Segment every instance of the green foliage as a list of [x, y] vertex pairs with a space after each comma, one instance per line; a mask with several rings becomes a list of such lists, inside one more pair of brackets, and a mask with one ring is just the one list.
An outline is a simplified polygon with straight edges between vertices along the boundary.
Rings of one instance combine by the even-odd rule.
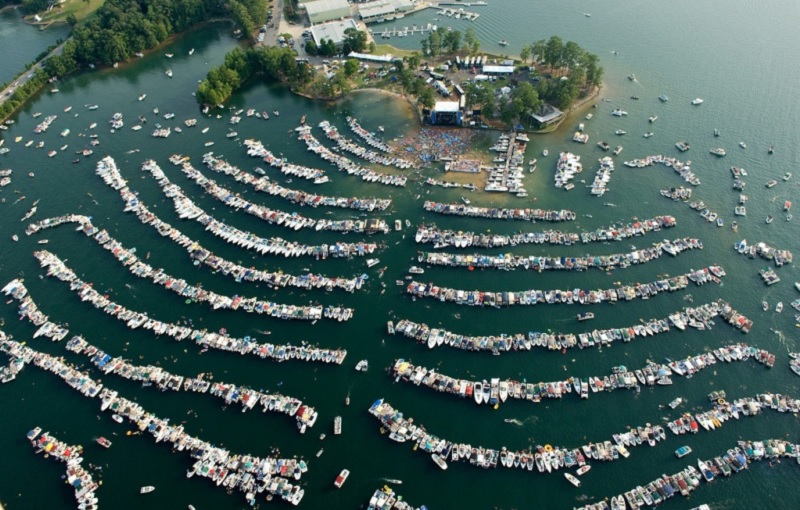
[[318, 48], [316, 44], [313, 39], [308, 39], [308, 40], [305, 45], [305, 51], [308, 55], [315, 56], [318, 54]]
[[277, 80], [286, 81], [291, 85], [298, 86], [306, 83], [312, 78], [310, 69], [304, 64], [298, 64], [295, 59], [295, 54], [291, 49], [266, 46], [261, 46], [244, 50], [236, 48], [227, 54], [223, 64], [209, 71], [205, 80], [201, 82], [195, 95], [199, 104], [216, 105], [221, 104], [250, 79], [259, 74], [270, 80]]
[[466, 49], [470, 56], [476, 55], [480, 48], [480, 41], [472, 27], [468, 27], [465, 33], [464, 38], [464, 45]]
[[29, 14], [32, 14], [43, 11], [49, 6], [50, 0], [22, 0], [22, 6], [25, 12]]
[[344, 65], [344, 71], [346, 76], [349, 77], [353, 76], [357, 72], [359, 68], [359, 64], [358, 60], [354, 59], [348, 59]]
[[72, 13], [71, 13], [67, 16], [66, 21], [70, 26], [74, 27], [77, 23], [78, 21], [76, 16]]
[[22, 85], [15, 90], [15, 92], [0, 105], [0, 119], [5, 119], [27, 101], [29, 97], [38, 91], [47, 81], [48, 76], [44, 72], [37, 70], [32, 78], [28, 80]]
[[345, 30], [345, 36], [343, 42], [342, 54], [346, 55], [352, 52], [364, 52], [367, 46], [367, 36], [366, 32], [361, 31], [351, 28]]

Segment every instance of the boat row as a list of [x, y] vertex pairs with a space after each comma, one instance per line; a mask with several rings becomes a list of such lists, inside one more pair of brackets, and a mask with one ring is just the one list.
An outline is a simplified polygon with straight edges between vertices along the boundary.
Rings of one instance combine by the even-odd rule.
[[339, 149], [350, 153], [373, 164], [380, 164], [386, 166], [392, 166], [401, 169], [414, 169], [414, 164], [408, 160], [391, 155], [385, 155], [368, 149], [353, 142], [339, 133], [338, 129], [327, 120], [319, 123], [318, 127], [322, 129], [328, 139], [334, 141], [337, 145]]
[[780, 282], [780, 279], [772, 268], [767, 267], [759, 271], [759, 275], [767, 286], [770, 286]]
[[34, 133], [38, 133], [37, 134], [46, 132], [49, 128], [53, 121], [57, 120], [57, 115], [52, 115], [45, 117], [45, 119], [34, 128]]
[[378, 138], [372, 133], [363, 128], [354, 117], [348, 116], [346, 120], [350, 129], [366, 143], [370, 146], [384, 152], [390, 153], [393, 152], [392, 148], [387, 144]]
[[444, 345], [454, 348], [470, 351], [487, 351], [496, 354], [513, 351], [529, 351], [537, 348], [555, 350], [579, 349], [608, 346], [615, 342], [627, 343], [635, 339], [658, 335], [676, 329], [682, 331], [688, 326], [700, 330], [711, 330], [716, 318], [730, 316], [736, 313], [727, 302], [717, 301], [669, 314], [666, 318], [655, 318], [627, 327], [599, 329], [581, 333], [536, 332], [470, 336], [456, 333], [441, 328], [432, 328], [426, 324], [403, 319], [393, 326], [394, 331], [425, 345], [432, 349]]
[[[305, 289], [318, 289], [332, 290], [336, 288], [351, 292], [361, 288], [365, 279], [361, 277], [348, 278], [340, 277], [329, 277], [313, 273], [294, 275], [283, 272], [272, 272], [245, 266], [225, 259], [215, 254], [150, 213], [140, 203], [141, 209], [137, 211], [137, 216], [146, 224], [152, 225], [162, 236], [167, 237], [180, 246], [184, 247], [196, 266], [202, 264], [214, 271], [231, 277], [236, 281], [264, 282], [271, 288], [295, 287]], [[92, 225], [89, 217], [78, 215], [65, 215], [61, 217], [51, 218], [27, 226], [26, 234], [30, 235], [41, 230], [58, 226], [65, 223], [79, 223], [78, 230], [83, 231], [89, 237], [102, 244], [112, 239], [105, 230], [101, 232]]]
[[155, 441], [171, 444], [173, 451], [189, 453], [196, 462], [186, 476], [198, 475], [206, 477], [227, 489], [243, 492], [247, 501], [254, 505], [256, 493], [267, 492], [295, 504], [299, 503], [305, 493], [299, 485], [292, 484], [285, 476], [293, 476], [297, 481], [308, 468], [304, 460], [278, 458], [274, 456], [261, 457], [249, 454], [236, 454], [187, 433], [182, 425], [172, 425], [169, 419], [161, 418], [143, 408], [140, 404], [127, 399], [96, 381], [87, 373], [79, 370], [56, 357], [32, 349], [8, 338], [3, 334], [0, 340], [0, 350], [10, 356], [27, 358], [35, 366], [58, 376], [69, 386], [86, 396], [100, 400], [102, 411], [113, 413], [112, 417], [120, 424], [126, 419], [141, 431], [153, 437]]
[[247, 154], [252, 157], [260, 158], [266, 163], [273, 167], [277, 168], [284, 174], [313, 181], [316, 184], [321, 184], [329, 181], [323, 170], [288, 163], [285, 159], [276, 157], [273, 153], [266, 149], [261, 142], [251, 139], [246, 139], [243, 143], [247, 149]]
[[[154, 177], [166, 196], [172, 199], [176, 212], [181, 219], [192, 219], [203, 225], [206, 230], [227, 242], [263, 254], [282, 255], [286, 257], [294, 257], [307, 256], [317, 258], [363, 256], [370, 254], [379, 247], [374, 243], [342, 243], [315, 245], [307, 245], [288, 241], [279, 237], [263, 238], [247, 231], [243, 231], [218, 220], [207, 214], [183, 193], [180, 187], [169, 180], [158, 165], [151, 160], [143, 165], [142, 170], [148, 172]], [[112, 188], [118, 190], [126, 205], [125, 210], [136, 212], [142, 208], [136, 193], [130, 190], [111, 158], [107, 157], [99, 162], [96, 173]]]
[[599, 227], [593, 231], [575, 232], [566, 232], [555, 230], [548, 230], [540, 232], [521, 232], [511, 235], [496, 234], [491, 232], [479, 233], [439, 229], [435, 224], [419, 226], [415, 235], [415, 242], [420, 243], [433, 243], [435, 249], [450, 247], [462, 248], [469, 247], [491, 248], [505, 246], [513, 246], [528, 244], [572, 245], [580, 243], [586, 244], [594, 242], [620, 241], [658, 231], [675, 226], [677, 222], [673, 216], [658, 216], [650, 219], [640, 220], [626, 224], [617, 224], [605, 227]]
[[369, 412], [382, 423], [382, 431], [389, 432], [389, 438], [396, 442], [402, 443], [409, 442], [414, 444], [414, 449], [455, 462], [462, 462], [485, 469], [501, 467], [549, 473], [555, 471], [588, 465], [593, 460], [600, 462], [608, 462], [628, 457], [630, 453], [623, 441], [623, 436], [631, 447], [646, 445], [654, 446], [666, 438], [666, 432], [661, 426], [648, 424], [643, 427], [631, 427], [627, 432], [613, 435], [620, 440], [616, 445], [610, 440], [599, 442], [591, 442], [581, 446], [572, 448], [547, 445], [514, 451], [504, 447], [497, 449], [452, 442], [429, 433], [424, 426], [409, 418], [381, 398], [370, 406]]
[[[296, 346], [288, 344], [261, 343], [249, 336], [238, 338], [229, 336], [226, 331], [212, 332], [205, 329], [197, 329], [192, 326], [166, 322], [151, 318], [146, 313], [129, 309], [118, 304], [105, 295], [95, 290], [93, 284], [76, 279], [68, 280], [70, 272], [59, 272], [54, 274], [59, 279], [70, 282], [70, 289], [83, 301], [88, 301], [96, 308], [124, 323], [131, 330], [141, 327], [151, 331], [157, 335], [166, 335], [178, 341], [189, 339], [204, 349], [213, 349], [257, 356], [263, 359], [269, 358], [280, 362], [290, 360], [296, 360], [340, 364], [344, 361], [347, 351], [342, 349], [325, 349], [309, 345]], [[20, 302], [20, 313], [24, 310], [39, 310], [29, 295], [22, 280], [11, 280], [1, 291]], [[24, 316], [35, 324], [36, 314], [26, 312]]]
[[499, 153], [493, 160], [493, 165], [487, 168], [488, 173], [484, 191], [514, 193], [521, 198], [527, 196], [523, 183], [524, 172], [523, 167], [527, 142], [527, 137], [519, 136], [515, 133], [507, 134], [500, 134], [497, 144], [491, 149]]
[[676, 158], [660, 155], [655, 155], [624, 162], [625, 165], [632, 168], [643, 168], [653, 166], [658, 163], [672, 169], [682, 177], [685, 181], [694, 186], [700, 185], [700, 179], [691, 170], [691, 160], [684, 163]]
[[651, 247], [618, 254], [576, 257], [540, 256], [533, 255], [525, 256], [510, 253], [490, 255], [478, 254], [460, 254], [437, 252], [419, 252], [417, 261], [434, 266], [485, 268], [508, 270], [521, 269], [539, 271], [557, 270], [580, 271], [595, 268], [605, 271], [626, 268], [634, 265], [643, 264], [657, 259], [664, 253], [676, 256], [684, 251], [704, 248], [702, 242], [693, 238], [679, 238], [655, 243]]
[[676, 435], [695, 434], [702, 430], [711, 431], [721, 428], [726, 421], [759, 415], [766, 409], [770, 409], [783, 413], [790, 413], [797, 415], [800, 411], [800, 402], [790, 397], [779, 394], [759, 394], [754, 397], [746, 397], [729, 402], [722, 399], [712, 403], [712, 409], [692, 414], [686, 413], [676, 419], [667, 421], [666, 426]]
[[368, 503], [367, 510], [424, 510], [425, 506], [417, 508], [405, 501], [402, 496], [401, 496], [388, 486], [383, 486], [385, 487], [376, 490], [370, 498]]
[[555, 183], [555, 188], [563, 188], [567, 190], [574, 188], [574, 184], [570, 182], [575, 176], [583, 171], [583, 167], [580, 161], [580, 156], [574, 154], [569, 152], [561, 152], [556, 166]]
[[591, 194], [594, 196], [602, 196], [608, 191], [607, 186], [611, 179], [611, 176], [614, 170], [614, 163], [611, 157], [606, 156], [600, 159], [600, 167], [598, 170], [591, 187]]
[[767, 260], [772, 260], [777, 267], [781, 267], [785, 264], [791, 264], [793, 261], [793, 256], [791, 250], [779, 249], [770, 246], [763, 242], [761, 242], [751, 245], [748, 244], [746, 239], [742, 239], [734, 244], [734, 249], [741, 254], [746, 255], [750, 258], [754, 258], [758, 256]]
[[336, 166], [339, 170], [348, 174], [357, 176], [367, 182], [373, 182], [387, 185], [404, 187], [408, 178], [404, 175], [397, 175], [380, 173], [364, 167], [356, 163], [345, 157], [333, 152], [322, 144], [312, 135], [310, 126], [302, 126], [296, 128], [299, 134], [298, 139], [304, 142], [307, 146], [307, 150], [316, 154], [323, 159]]
[[671, 188], [659, 190], [661, 195], [674, 201], [688, 201], [692, 196], [692, 189], [681, 186], [677, 188]]
[[427, 201], [423, 205], [424, 211], [447, 215], [507, 220], [509, 219], [535, 222], [540, 221], [549, 221], [553, 222], [570, 221], [576, 219], [576, 213], [569, 210], [548, 210], [524, 208], [505, 208], [481, 207], [455, 203], [443, 203]]
[[291, 213], [269, 208], [246, 200], [240, 195], [217, 184], [214, 180], [207, 178], [186, 160], [179, 165], [186, 176], [204, 189], [207, 194], [235, 210], [241, 210], [266, 222], [295, 230], [305, 229], [326, 230], [344, 233], [388, 233], [390, 229], [384, 220], [376, 220], [371, 222], [367, 220], [317, 220], [300, 215], [295, 212]]
[[767, 352], [741, 343], [721, 347], [709, 352], [662, 364], [650, 361], [640, 369], [632, 370], [623, 365], [612, 367], [612, 373], [604, 376], [594, 376], [586, 378], [572, 377], [557, 381], [532, 383], [511, 379], [492, 378], [477, 381], [455, 378], [425, 367], [415, 365], [403, 359], [395, 360], [391, 372], [396, 382], [402, 381], [472, 400], [477, 404], [485, 404], [497, 407], [508, 399], [514, 399], [538, 403], [544, 400], [561, 399], [573, 392], [582, 399], [588, 399], [590, 394], [624, 389], [640, 391], [642, 386], [671, 385], [673, 374], [690, 378], [701, 370], [721, 362], [741, 361], [751, 359], [770, 367], [775, 357]]
[[225, 405], [240, 405], [243, 412], [254, 409], [256, 405], [260, 405], [263, 412], [279, 412], [295, 418], [302, 433], [316, 422], [318, 414], [314, 408], [303, 404], [301, 400], [277, 393], [272, 394], [246, 387], [220, 381], [213, 382], [203, 374], [193, 377], [187, 377], [169, 372], [160, 367], [151, 365], [136, 365], [127, 361], [122, 357], [114, 357], [95, 346], [90, 344], [82, 336], [75, 336], [66, 343], [66, 350], [85, 356], [100, 370], [106, 374], [113, 374], [132, 381], [139, 382], [146, 386], [151, 386], [163, 391], [179, 391], [209, 394], [224, 401]]
[[[348, 197], [337, 197], [320, 195], [299, 190], [290, 189], [280, 185], [264, 175], [257, 177], [234, 166], [210, 153], [203, 155], [203, 163], [212, 171], [233, 177], [236, 181], [250, 186], [257, 191], [281, 198], [288, 201], [302, 206], [319, 207], [334, 207], [364, 211], [382, 211], [388, 209], [392, 203], [391, 199]], [[174, 164], [180, 164], [189, 158], [178, 155], [172, 155], [169, 160]]]
[[83, 447], [68, 444], [56, 438], [48, 432], [41, 432], [41, 427], [37, 427], [26, 434], [37, 454], [42, 452], [46, 458], [52, 458], [66, 464], [65, 482], [73, 488], [76, 501], [80, 510], [93, 510], [98, 508], [98, 499], [95, 492], [100, 486], [93, 478], [91, 473], [82, 466], [83, 459], [81, 455], [83, 451]]
[[635, 299], [647, 299], [661, 293], [686, 289], [691, 281], [700, 286], [708, 282], [721, 283], [720, 277], [726, 275], [718, 265], [709, 267], [672, 277], [660, 279], [649, 283], [637, 283], [633, 285], [623, 285], [609, 289], [587, 290], [580, 289], [566, 290], [527, 290], [512, 292], [498, 292], [474, 290], [461, 290], [412, 281], [407, 285], [406, 292], [416, 298], [421, 297], [433, 298], [443, 302], [453, 302], [460, 305], [501, 307], [506, 306], [520, 306], [557, 303], [590, 305], [606, 302], [627, 301]]

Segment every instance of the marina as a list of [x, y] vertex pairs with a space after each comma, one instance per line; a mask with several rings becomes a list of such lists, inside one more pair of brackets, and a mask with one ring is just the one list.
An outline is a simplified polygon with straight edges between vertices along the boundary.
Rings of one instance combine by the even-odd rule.
[[[193, 95], [237, 47], [249, 54], [249, 38], [235, 39], [230, 22], [188, 27], [151, 49], [126, 47], [137, 54], [62, 77], [20, 105], [3, 126], [0, 169], [15, 170], [0, 191], [3, 209], [1, 286], [24, 277], [25, 297], [7, 296], [0, 329], [52, 360], [71, 380], [110, 386], [107, 409], [26, 360], [24, 349], [0, 362], [0, 393], [10, 412], [0, 427], [3, 450], [14, 463], [0, 483], [5, 508], [76, 508], [74, 489], [60, 479], [65, 464], [43, 463], [21, 436], [35, 424], [73, 445], [82, 445], [103, 507], [203, 508], [356, 507], [441, 508], [528, 508], [533, 500], [553, 509], [650, 507], [683, 508], [763, 507], [790, 510], [797, 501], [795, 415], [769, 409], [792, 408], [799, 380], [789, 361], [797, 346], [800, 300], [792, 256], [798, 249], [794, 211], [798, 154], [792, 122], [800, 114], [787, 94], [799, 74], [788, 55], [798, 10], [785, 0], [754, 6], [742, 2], [662, 5], [551, 3], [535, 7], [518, 0], [481, 6], [449, 5], [482, 14], [474, 24], [424, 8], [373, 26], [376, 54], [409, 55], [401, 65], [364, 59], [348, 82], [358, 89], [332, 101], [311, 100], [265, 73], [248, 80], [230, 96], [201, 106]], [[0, 13], [0, 42], [9, 48], [0, 67], [7, 81], [59, 38], [71, 44], [86, 32], [54, 25], [43, 31], [22, 21], [20, 8]], [[462, 127], [428, 125], [426, 108], [402, 87], [435, 92], [429, 69], [442, 76], [454, 102], [464, 97]], [[543, 63], [538, 50], [520, 59], [541, 36], [530, 36], [531, 19], [565, 41], [573, 41], [598, 59]], [[283, 411], [247, 410], [238, 395], [276, 395], [312, 407], [319, 417], [309, 433], [299, 435], [297, 419]], [[538, 132], [534, 118], [512, 101], [528, 82], [564, 119]], [[710, 267], [725, 268], [724, 285], [690, 285], [676, 292], [645, 293], [648, 286]], [[276, 7], [262, 44], [272, 53], [277, 34], [293, 33], [298, 57], [305, 57], [304, 12], [294, 27]], [[308, 57], [318, 90], [344, 82], [345, 58]], [[384, 424], [365, 411], [380, 396], [392, 405], [428, 444]], [[484, 292], [483, 307], [408, 294], [412, 281], [477, 296]], [[462, 49], [453, 54], [444, 43], [418, 67], [412, 65], [433, 32], [409, 33], [430, 23], [441, 29], [440, 42], [460, 32]], [[243, 310], [261, 303], [323, 311], [319, 319], [289, 320]], [[180, 428], [224, 453], [216, 459], [162, 438], [159, 431]], [[298, 138], [306, 125], [318, 144], [375, 182], [325, 163]], [[283, 460], [280, 470], [239, 471], [226, 460], [243, 454]], [[597, 64], [604, 68], [600, 92], [570, 90], [570, 77]], [[558, 155], [568, 150], [585, 170], [554, 189]], [[93, 171], [108, 156], [128, 189], [120, 198]], [[427, 389], [387, 374], [401, 358], [421, 372]], [[182, 286], [237, 301], [239, 308], [212, 305], [175, 291]], [[538, 289], [560, 306], [517, 306], [526, 290]], [[511, 152], [511, 134], [528, 136], [520, 164], [504, 166]], [[703, 246], [675, 257], [655, 251], [688, 238]], [[759, 29], [759, 45], [725, 34], [738, 25]], [[587, 307], [564, 296], [594, 290], [609, 298]], [[143, 431], [124, 409], [129, 402], [154, 416]], [[500, 405], [474, 404], [475, 385], [495, 391]], [[534, 386], [541, 403], [515, 397], [511, 382]], [[404, 169], [359, 156], [361, 150], [414, 164]], [[563, 224], [526, 225], [558, 211], [569, 211]], [[142, 166], [152, 159], [170, 183], [166, 189]], [[471, 399], [438, 386], [443, 380], [474, 389]], [[321, 121], [345, 138], [353, 152], [321, 133]], [[131, 267], [172, 278], [172, 285], [132, 274]], [[578, 98], [564, 109], [550, 84]], [[54, 257], [45, 269], [32, 254], [46, 248]], [[243, 246], [257, 239], [281, 248], [261, 251]], [[424, 209], [425, 201], [458, 210], [454, 215]], [[377, 184], [382, 175], [405, 179], [405, 186]], [[180, 378], [207, 392], [171, 389]], [[622, 165], [655, 158], [652, 171]], [[618, 461], [597, 461], [582, 448], [595, 449]], [[481, 48], [464, 50], [472, 26]], [[591, 144], [571, 141], [580, 123]], [[301, 459], [311, 459], [311, 471], [295, 478]], [[57, 116], [43, 133], [32, 132], [47, 116]], [[344, 468], [350, 472], [339, 491], [333, 484]], [[643, 295], [622, 299], [620, 289], [629, 287]], [[489, 90], [496, 108], [477, 104]], [[603, 156], [612, 157], [613, 173], [600, 167]], [[678, 461], [674, 452], [683, 445], [693, 451]], [[381, 31], [400, 33], [410, 34], [381, 41]], [[208, 224], [181, 217], [199, 211]], [[64, 347], [89, 342], [80, 355]], [[169, 138], [152, 138], [154, 130], [169, 130]], [[514, 67], [509, 78], [490, 69]], [[521, 191], [486, 191], [488, 184]], [[745, 420], [745, 407], [763, 418]], [[689, 11], [696, 30], [684, 30]]]

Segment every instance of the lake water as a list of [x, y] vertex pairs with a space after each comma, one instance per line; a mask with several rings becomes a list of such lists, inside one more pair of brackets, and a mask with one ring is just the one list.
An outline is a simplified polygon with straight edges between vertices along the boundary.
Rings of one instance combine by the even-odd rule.
[[[395, 200], [385, 218], [437, 223], [441, 228], [508, 233], [545, 230], [553, 225], [460, 219], [424, 213], [422, 200], [458, 201], [464, 192], [411, 183], [405, 188], [390, 188], [345, 176], [306, 150], [293, 131], [303, 114], [312, 126], [327, 118], [350, 136], [344, 117], [354, 114], [368, 130], [384, 124], [389, 139], [414, 128], [408, 104], [382, 94], [359, 92], [337, 103], [319, 103], [295, 96], [281, 87], [253, 82], [233, 98], [228, 106], [280, 113], [266, 121], [246, 117], [234, 128], [227, 118], [202, 117], [190, 92], [236, 43], [228, 25], [211, 25], [182, 36], [175, 43], [131, 64], [62, 80], [57, 95], [44, 91], [15, 117], [16, 123], [1, 135], [12, 152], [0, 158], [0, 167], [14, 169], [12, 184], [1, 191], [0, 284], [20, 275], [45, 314], [110, 353], [186, 375], [212, 371], [217, 379], [285, 393], [305, 400], [321, 413], [316, 426], [303, 436], [286, 416], [225, 410], [205, 395], [158, 393], [110, 375], [102, 378], [106, 384], [197, 435], [238, 452], [265, 454], [273, 447], [309, 460], [310, 470], [303, 478], [305, 508], [359, 508], [388, 477], [405, 481], [395, 488], [410, 502], [430, 508], [573, 508], [582, 494], [600, 500], [729, 449], [739, 438], [797, 437], [797, 418], [772, 413], [727, 424], [719, 430], [633, 450], [629, 460], [596, 465], [576, 490], [560, 476], [500, 469], [487, 471], [455, 462], [443, 473], [426, 456], [387, 439], [366, 409], [381, 397], [440, 437], [487, 447], [570, 446], [606, 439], [630, 426], [657, 422], [678, 412], [659, 408], [680, 395], [689, 401], [679, 410], [706, 409], [706, 393], [723, 388], [731, 399], [768, 391], [800, 396], [800, 380], [789, 371], [787, 352], [800, 350], [789, 302], [799, 297], [791, 283], [800, 279], [795, 265], [776, 269], [783, 282], [766, 288], [757, 275], [768, 261], [746, 259], [731, 248], [739, 238], [798, 251], [797, 219], [786, 223], [781, 207], [785, 200], [798, 201], [798, 103], [794, 90], [800, 76], [795, 42], [800, 6], [790, 1], [602, 2], [508, 0], [472, 9], [482, 14], [474, 25], [485, 49], [499, 52], [498, 39], [509, 40], [508, 53], [516, 53], [522, 44], [556, 34], [600, 55], [607, 74], [597, 107], [574, 113], [554, 134], [532, 137], [528, 156], [539, 158], [538, 169], [524, 179], [529, 199], [473, 192], [468, 198], [476, 205], [521, 206], [574, 209], [579, 219], [554, 228], [576, 231], [668, 213], [679, 219], [676, 229], [610, 245], [514, 247], [513, 253], [574, 256], [626, 252], [666, 238], [690, 236], [702, 239], [706, 249], [614, 272], [498, 272], [429, 267], [420, 280], [457, 288], [513, 291], [531, 288], [609, 288], [616, 282], [644, 282], [717, 263], [728, 272], [723, 286], [709, 285], [641, 301], [591, 307], [597, 319], [578, 325], [574, 314], [587, 309], [564, 305], [478, 309], [408, 297], [395, 283], [416, 260], [415, 228], [372, 238], [385, 243], [378, 267], [367, 269], [364, 259], [317, 261], [254, 256], [206, 234], [197, 223], [180, 220], [152, 178], [142, 176], [141, 162], [152, 157], [202, 208], [244, 230], [312, 244], [361, 240], [361, 236], [287, 231], [230, 210], [206, 196], [166, 160], [173, 152], [188, 155], [199, 168], [205, 141], [214, 141], [213, 152], [249, 171], [260, 163], [247, 157], [241, 142], [224, 137], [231, 128], [297, 163], [326, 169], [333, 183], [319, 187], [297, 179], [287, 186], [334, 195], [391, 197]], [[0, 444], [7, 460], [0, 479], [0, 500], [9, 508], [68, 508], [74, 506], [70, 490], [59, 482], [63, 467], [34, 455], [23, 434], [37, 424], [67, 442], [86, 445], [86, 461], [103, 466], [100, 504], [113, 508], [243, 508], [245, 501], [203, 480], [184, 478], [190, 459], [144, 437], [124, 437], [126, 428], [99, 414], [98, 403], [82, 398], [53, 376], [28, 366], [14, 383], [0, 387]], [[408, 384], [397, 384], [383, 371], [398, 357], [463, 378], [515, 377], [535, 381], [608, 374], [613, 366], [640, 367], [648, 360], [676, 359], [740, 341], [774, 352], [779, 360], [771, 371], [753, 362], [717, 366], [669, 386], [542, 403], [508, 402], [496, 410]], [[386, 320], [404, 318], [462, 333], [492, 334], [547, 330], [573, 332], [627, 325], [721, 298], [756, 322], [747, 336], [718, 321], [713, 331], [674, 332], [601, 350], [513, 353], [498, 356], [442, 349], [431, 351], [403, 337], [386, 335]], [[61, 283], [45, 277], [31, 254], [41, 238], [83, 278], [125, 305], [164, 320], [188, 319], [214, 330], [225, 327], [233, 337], [273, 332], [266, 340], [347, 348], [348, 356], [343, 366], [268, 362], [198, 349], [127, 328], [82, 302]], [[233, 311], [211, 312], [130, 275], [92, 241], [64, 226], [27, 238], [20, 217], [40, 198], [36, 219], [68, 213], [85, 213], [124, 244], [152, 254], [148, 263], [220, 293], [258, 296], [288, 303], [344, 304], [356, 310], [350, 322], [288, 323]], [[369, 273], [370, 279], [362, 292], [278, 290], [232, 280], [190, 265], [183, 251], [122, 210], [121, 199], [94, 174], [96, 160], [111, 154], [135, 191], [160, 216], [226, 259], [296, 274], [307, 268], [330, 276]], [[796, 467], [786, 462], [773, 468], [761, 462], [745, 473], [665, 503], [678, 510], [709, 502], [713, 508], [797, 508]], [[662, 198], [658, 190], [685, 184], [673, 171], [659, 166], [642, 170], [625, 168], [620, 162], [654, 153], [687, 158], [702, 181], [693, 194], [725, 219], [725, 228], [714, 227], [685, 205]], [[578, 181], [595, 177], [600, 139], [624, 146], [606, 196], [594, 199]], [[250, 190], [220, 175], [212, 178], [254, 202], [316, 218], [346, 218], [350, 211], [301, 208]], [[30, 339], [35, 327], [17, 320], [14, 303], [3, 306], [4, 330], [37, 349], [85, 364], [58, 344]], [[570, 193], [553, 188], [556, 155], [564, 149], [581, 155], [585, 170]], [[739, 193], [731, 189], [730, 165], [747, 168], [748, 217], [732, 216]], [[149, 136], [156, 122], [173, 127], [195, 116], [199, 126], [160, 140]], [[88, 126], [97, 121], [100, 142], [92, 157], [71, 165], [75, 151], [89, 147]], [[59, 115], [47, 133], [34, 136], [34, 112]], [[431, 10], [394, 22], [399, 27], [430, 23], [437, 15]], [[584, 147], [569, 140], [582, 120], [591, 139]], [[107, 122], [116, 111], [124, 114], [125, 128], [111, 135]], [[346, 466], [352, 474], [341, 491], [332, 487], [333, 478]], [[788, 305], [782, 314], [761, 311], [761, 300]], [[3, 57], [0, 74], [12, 76], [20, 65]], [[672, 452], [685, 443], [696, 453], [678, 461]], [[14, 33], [21, 37], [31, 28], [2, 18]], [[108, 451], [91, 443], [100, 434], [115, 442]], [[25, 48], [24, 64], [50, 43]], [[331, 435], [335, 415], [343, 416], [343, 435]], [[156, 118], [151, 108], [176, 113], [172, 122]], [[476, 143], [488, 146], [498, 133], [481, 132]], [[367, 358], [371, 365], [367, 374], [354, 371], [356, 361]], [[420, 38], [393, 39], [398, 46], [417, 47]], [[144, 130], [130, 131], [140, 114], [149, 118]], [[693, 148], [682, 156], [673, 145], [687, 139]], [[23, 146], [31, 138], [46, 141], [43, 149]], [[718, 159], [707, 151], [720, 145], [729, 153]], [[438, 168], [427, 168], [421, 175], [446, 178]], [[284, 184], [285, 176], [268, 167], [269, 177]], [[151, 495], [137, 494], [143, 484], [158, 487]], [[45, 154], [66, 144], [70, 147], [51, 159]], [[628, 117], [612, 117], [615, 107], [627, 110]], [[452, 27], [464, 30], [469, 22], [450, 20]], [[763, 186], [770, 178], [780, 181], [774, 189]], [[787, 171], [796, 175], [786, 183], [779, 178]], [[689, 104], [697, 96], [706, 100], [700, 107]], [[737, 218], [739, 233], [728, 227]]]

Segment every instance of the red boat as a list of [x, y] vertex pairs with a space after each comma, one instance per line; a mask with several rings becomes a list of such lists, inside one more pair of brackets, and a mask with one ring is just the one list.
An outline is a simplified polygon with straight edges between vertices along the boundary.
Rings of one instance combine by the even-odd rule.
[[97, 443], [105, 448], [110, 448], [112, 444], [112, 442], [106, 438], [101, 436], [102, 437], [95, 438]]

